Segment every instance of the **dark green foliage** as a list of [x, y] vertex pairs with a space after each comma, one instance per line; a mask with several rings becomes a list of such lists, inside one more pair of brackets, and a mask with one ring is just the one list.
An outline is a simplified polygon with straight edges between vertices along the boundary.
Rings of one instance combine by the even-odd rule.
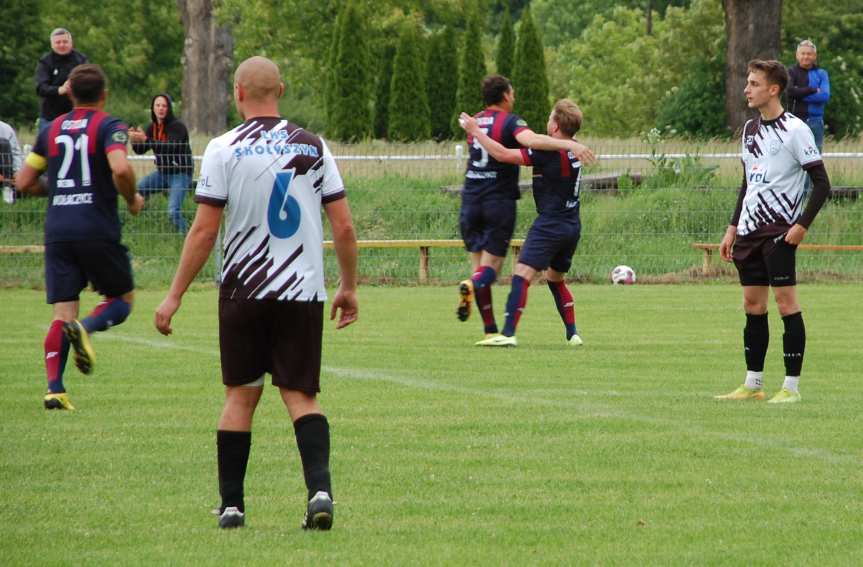
[[334, 27], [333, 25], [329, 49], [327, 53], [327, 65], [324, 71], [326, 75], [324, 98], [324, 107], [328, 133], [334, 133], [333, 126], [335, 122], [336, 95], [337, 83], [336, 64], [338, 60], [338, 52], [344, 9], [338, 13]]
[[498, 43], [496, 59], [497, 71], [498, 74], [508, 77], [512, 76], [514, 54], [515, 50], [515, 34], [508, 4], [505, 4], [505, 8], [502, 15], [501, 22], [501, 29]]
[[349, 0], [341, 16], [340, 29], [338, 36], [338, 53], [336, 59], [332, 114], [329, 129], [336, 138], [343, 141], [355, 141], [366, 138], [371, 134], [372, 120], [369, 103], [370, 99], [369, 87], [371, 74], [369, 67], [365, 12], [358, 6], [356, 0]]
[[29, 126], [39, 114], [34, 77], [37, 61], [42, 52], [48, 49], [48, 33], [42, 34], [39, 22], [39, 2], [35, 0], [18, 0], [4, 6], [0, 20], [0, 79], [0, 119], [18, 128], [25, 124]]
[[672, 87], [661, 103], [656, 126], [671, 136], [678, 135], [699, 138], [728, 137], [730, 133], [725, 125], [724, 94], [724, 57], [717, 57], [710, 61], [697, 60], [682, 79], [679, 85]]
[[486, 69], [482, 43], [482, 29], [481, 18], [475, 6], [471, 4], [467, 7], [466, 22], [466, 29], [463, 35], [459, 61], [459, 72], [455, 111], [451, 119], [451, 128], [455, 137], [460, 138], [465, 134], [458, 125], [457, 120], [459, 112], [465, 112], [473, 114], [481, 110], [484, 106], [481, 91], [482, 81], [486, 74]]
[[533, 20], [529, 6], [523, 10], [518, 33], [515, 56], [514, 70], [512, 79], [516, 95], [515, 112], [525, 119], [531, 127], [542, 132], [550, 110], [548, 78], [547, 79], [544, 53], [538, 30]]
[[454, 48], [456, 36], [451, 27], [447, 26], [444, 30], [431, 38], [429, 50], [427, 87], [432, 137], [439, 141], [453, 136], [450, 124], [455, 108], [456, 93], [458, 76], [458, 63], [457, 52]]
[[427, 98], [425, 68], [425, 53], [421, 45], [421, 33], [414, 21], [406, 21], [402, 28], [393, 64], [392, 82], [390, 90], [388, 135], [390, 139], [400, 141], [414, 141], [428, 139], [431, 134], [429, 102]]
[[393, 73], [393, 65], [395, 54], [395, 48], [390, 45], [384, 48], [382, 57], [380, 61], [380, 70], [377, 81], [375, 101], [374, 124], [373, 130], [375, 138], [387, 138], [388, 134], [390, 93]]

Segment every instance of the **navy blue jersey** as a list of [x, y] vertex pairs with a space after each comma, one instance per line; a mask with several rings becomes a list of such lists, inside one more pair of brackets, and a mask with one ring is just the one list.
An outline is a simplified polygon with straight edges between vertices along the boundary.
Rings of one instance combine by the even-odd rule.
[[[469, 156], [463, 192], [463, 201], [474, 202], [489, 199], [509, 199], [514, 200], [520, 197], [518, 186], [519, 166], [499, 162], [492, 157], [488, 153], [472, 136], [468, 136]], [[478, 125], [488, 136], [508, 148], [521, 148], [515, 137], [519, 132], [528, 129], [526, 122], [516, 115], [501, 111], [487, 109], [475, 115]]]
[[578, 222], [580, 205], [579, 194], [581, 163], [571, 152], [561, 151], [543, 151], [527, 149], [522, 149], [525, 165], [534, 167], [532, 189], [537, 211], [541, 215], [546, 215], [558, 217], [564, 217]]
[[41, 170], [47, 169], [48, 189], [48, 205], [45, 223], [45, 243], [90, 240], [102, 240], [119, 242], [121, 233], [117, 207], [117, 193], [106, 153], [119, 149], [125, 151], [128, 138], [127, 126], [119, 120], [102, 111], [78, 108], [57, 118], [38, 137], [27, 163], [43, 161]]

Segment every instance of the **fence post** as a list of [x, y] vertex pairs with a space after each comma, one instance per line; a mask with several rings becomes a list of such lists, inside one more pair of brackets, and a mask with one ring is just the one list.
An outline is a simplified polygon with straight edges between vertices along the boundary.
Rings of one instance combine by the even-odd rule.
[[424, 284], [428, 282], [429, 268], [429, 246], [420, 246], [419, 271], [419, 282]]

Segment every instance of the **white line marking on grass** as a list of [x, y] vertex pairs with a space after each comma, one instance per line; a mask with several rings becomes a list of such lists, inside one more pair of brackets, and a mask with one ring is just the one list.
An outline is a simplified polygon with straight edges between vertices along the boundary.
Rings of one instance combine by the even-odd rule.
[[[322, 366], [322, 371], [340, 378], [362, 381], [381, 381], [421, 390], [448, 392], [492, 399], [519, 405], [531, 404], [575, 410], [583, 417], [610, 418], [660, 425], [689, 434], [695, 433], [716, 439], [733, 442], [739, 442], [770, 449], [781, 449], [797, 457], [812, 458], [834, 464], [863, 465], [863, 458], [852, 455], [839, 455], [825, 449], [795, 446], [776, 439], [766, 439], [725, 432], [710, 431], [689, 421], [645, 416], [612, 409], [605, 405], [545, 398], [521, 394], [516, 395], [490, 390], [474, 389], [456, 385], [373, 369], [362, 369]], [[178, 350], [216, 356], [220, 355], [218, 350], [193, 347], [167, 339], [149, 339], [116, 333], [100, 334], [100, 338], [135, 344], [157, 349]]]

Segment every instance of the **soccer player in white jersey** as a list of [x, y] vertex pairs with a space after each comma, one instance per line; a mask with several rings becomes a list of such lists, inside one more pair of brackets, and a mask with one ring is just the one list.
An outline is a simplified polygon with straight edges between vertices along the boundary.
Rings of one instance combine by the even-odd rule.
[[[806, 123], [784, 110], [779, 99], [788, 81], [787, 71], [779, 61], [754, 60], [749, 63], [747, 85], [744, 91], [749, 107], [759, 111], [760, 116], [745, 123], [742, 142], [743, 182], [730, 224], [720, 244], [720, 254], [724, 261], [734, 261], [742, 287], [746, 320], [743, 336], [747, 371], [744, 384], [729, 394], [716, 397], [722, 400], [763, 400], [763, 368], [769, 341], [767, 306], [770, 287], [784, 324], [783, 351], [786, 377], [782, 387], [768, 403], [792, 403], [800, 401], [799, 384], [805, 345], [805, 329], [796, 291], [795, 257], [797, 248], [830, 192], [830, 183], [812, 133]], [[804, 208], [803, 192], [807, 173], [815, 188]]]
[[250, 57], [236, 69], [233, 98], [245, 123], [208, 143], [196, 191], [197, 213], [187, 237], [171, 288], [155, 315], [155, 327], [166, 336], [172, 332], [171, 319], [180, 307], [182, 296], [207, 259], [217, 236], [224, 207], [227, 211], [224, 235], [224, 260], [219, 302], [219, 325], [222, 378], [227, 394], [217, 433], [218, 465], [220, 494], [219, 527], [228, 528], [245, 525], [244, 483], [250, 448], [252, 419], [262, 393], [265, 373], [270, 373], [293, 422], [308, 493], [306, 513], [302, 526], [307, 529], [330, 529], [334, 517], [329, 465], [329, 425], [318, 402], [323, 310], [326, 295], [323, 272], [321, 206], [330, 222], [341, 277], [329, 318], [338, 316], [337, 330], [357, 321], [357, 241], [342, 181], [330, 150], [321, 138], [279, 117], [278, 100], [284, 91], [277, 65], [265, 57]]

